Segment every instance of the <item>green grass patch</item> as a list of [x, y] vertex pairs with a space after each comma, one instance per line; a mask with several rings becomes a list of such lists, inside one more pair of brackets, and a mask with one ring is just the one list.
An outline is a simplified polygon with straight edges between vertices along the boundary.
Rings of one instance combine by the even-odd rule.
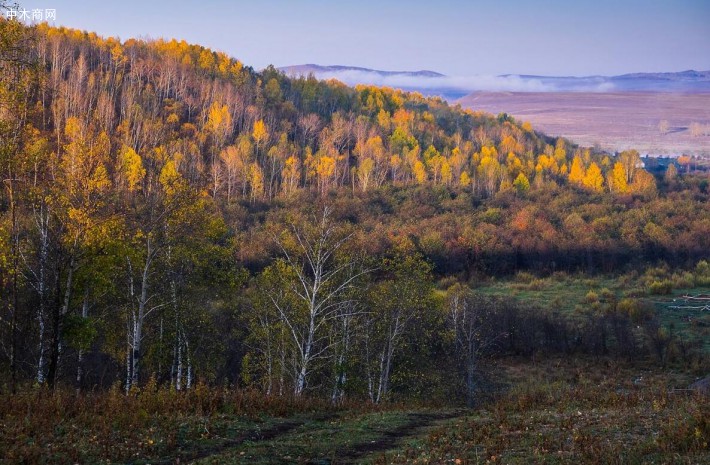
[[[556, 312], [570, 317], [573, 321], [588, 311], [596, 311], [603, 312], [623, 299], [634, 299], [641, 308], [649, 308], [653, 309], [664, 327], [688, 345], [699, 345], [706, 353], [710, 353], [710, 311], [701, 303], [686, 300], [684, 296], [710, 295], [710, 286], [672, 287], [666, 294], [654, 294], [647, 283], [657, 282], [657, 275], [653, 274], [638, 276], [634, 274], [619, 276], [603, 276], [591, 277], [584, 275], [570, 275], [559, 273], [543, 278], [538, 278], [528, 273], [521, 273], [514, 278], [505, 280], [493, 280], [485, 281], [476, 286], [476, 291], [485, 295], [506, 298], [513, 298], [533, 308]], [[693, 283], [693, 276], [674, 280], [680, 284]]]
[[512, 384], [509, 390], [496, 401], [482, 409], [452, 420], [430, 432], [426, 437], [410, 441], [374, 463], [425, 464], [473, 464], [496, 463], [516, 464], [613, 463], [635, 464], [652, 463], [709, 463], [710, 421], [710, 399], [671, 389], [685, 386], [693, 379], [681, 373], [663, 371], [650, 365], [644, 368], [617, 366], [612, 362], [559, 359], [539, 364], [510, 365], [502, 368]]
[[336, 417], [310, 420], [291, 430], [267, 440], [247, 441], [222, 453], [213, 455], [198, 462], [204, 464], [246, 464], [337, 463], [341, 460], [346, 461], [356, 460], [362, 451], [379, 446], [379, 442], [391, 432], [399, 430], [412, 422], [412, 411], [388, 411], [362, 414], [354, 412], [345, 413]]

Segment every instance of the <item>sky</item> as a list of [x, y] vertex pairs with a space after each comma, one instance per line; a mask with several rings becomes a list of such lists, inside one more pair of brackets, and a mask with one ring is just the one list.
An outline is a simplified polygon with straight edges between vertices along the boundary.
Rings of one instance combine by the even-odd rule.
[[55, 24], [92, 31], [104, 36], [183, 39], [222, 51], [257, 69], [270, 65], [281, 66], [311, 63], [326, 65], [348, 65], [387, 70], [432, 70], [452, 76], [523, 74], [568, 76], [613, 75], [635, 72], [710, 70], [710, 0], [401, 0], [201, 0], [197, 1], [159, 0], [86, 1], [82, 0], [18, 0], [22, 9], [49, 8], [57, 10]]

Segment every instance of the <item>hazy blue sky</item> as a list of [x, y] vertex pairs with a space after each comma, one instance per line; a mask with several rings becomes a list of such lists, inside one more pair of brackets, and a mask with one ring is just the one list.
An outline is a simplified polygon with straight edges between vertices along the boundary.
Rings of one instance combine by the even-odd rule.
[[639, 71], [678, 71], [687, 69], [710, 70], [710, 0], [477, 0], [465, 1], [443, 0], [251, 0], [170, 0], [83, 1], [79, 0], [19, 0], [23, 8], [54, 8], [57, 12], [57, 23], [126, 39], [132, 37], [175, 37], [223, 51], [258, 69], [270, 64], [278, 66], [307, 63], [351, 65], [390, 70], [429, 69], [452, 75], [521, 73], [525, 74], [566, 75], [618, 74]]

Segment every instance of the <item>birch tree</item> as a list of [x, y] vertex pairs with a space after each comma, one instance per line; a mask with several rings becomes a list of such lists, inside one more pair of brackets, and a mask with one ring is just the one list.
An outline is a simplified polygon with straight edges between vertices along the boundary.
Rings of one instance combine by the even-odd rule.
[[467, 405], [473, 408], [476, 400], [475, 396], [479, 386], [479, 378], [481, 374], [481, 359], [503, 334], [496, 335], [491, 324], [497, 313], [497, 305], [489, 299], [473, 293], [469, 288], [458, 283], [447, 290], [448, 312], [448, 323], [453, 334], [456, 347], [456, 353], [463, 370]]
[[[1, 20], [0, 25], [0, 179], [3, 185], [2, 190], [7, 193], [7, 201], [10, 218], [6, 233], [11, 237], [6, 258], [7, 275], [0, 276], [0, 289], [7, 288], [9, 298], [5, 300], [4, 291], [0, 299], [3, 309], [0, 319], [2, 323], [8, 322], [7, 337], [0, 332], [0, 346], [7, 355], [10, 367], [10, 381], [12, 392], [16, 388], [18, 365], [18, 343], [20, 277], [20, 217], [19, 200], [25, 173], [25, 157], [21, 156], [23, 145], [23, 138], [31, 109], [32, 99], [37, 84], [38, 58], [34, 50], [34, 37], [21, 22], [13, 20]], [[17, 5], [3, 0], [0, 3], [0, 14], [5, 14], [6, 10]], [[6, 329], [4, 323], [1, 331]]]
[[[193, 342], [193, 332], [199, 327], [197, 315], [202, 315], [205, 304], [204, 295], [197, 294], [190, 286], [198, 267], [207, 268], [211, 259], [222, 260], [214, 241], [225, 235], [225, 227], [222, 221], [211, 216], [211, 199], [199, 195], [187, 182], [178, 169], [179, 156], [175, 155], [164, 160], [158, 174], [157, 166], [147, 181], [134, 183], [136, 191], [128, 194], [127, 200], [131, 203], [131, 195], [136, 195], [142, 207], [135, 209], [127, 207], [131, 214], [127, 216], [132, 234], [130, 251], [124, 259], [127, 281], [128, 307], [126, 322], [126, 370], [125, 387], [127, 391], [141, 381], [146, 344], [151, 337], [154, 342], [167, 332], [174, 342], [170, 376], [171, 381], [177, 389], [192, 387], [195, 376], [194, 355], [199, 346]], [[201, 297], [201, 302], [190, 301], [188, 296], [192, 292]], [[158, 352], [158, 371], [161, 375], [163, 355]], [[149, 162], [154, 165], [161, 161], [156, 154]], [[186, 308], [191, 308], [191, 314], [187, 314]]]
[[[50, 387], [54, 387], [59, 371], [64, 320], [69, 312], [76, 287], [76, 276], [79, 269], [86, 264], [94, 244], [102, 239], [107, 233], [105, 226], [107, 218], [107, 195], [111, 185], [106, 166], [110, 145], [108, 135], [103, 132], [98, 133], [89, 125], [73, 116], [66, 121], [65, 132], [67, 142], [55, 163], [59, 178], [49, 186], [47, 221], [49, 225], [54, 273], [54, 295], [50, 306], [51, 328], [46, 382]], [[41, 238], [44, 227], [38, 226]], [[44, 246], [39, 246], [41, 255]]]
[[170, 304], [170, 298], [164, 288], [158, 286], [157, 270], [165, 271], [159, 264], [160, 260], [165, 258], [170, 238], [166, 233], [166, 225], [171, 215], [175, 215], [180, 206], [186, 203], [186, 185], [176, 166], [174, 159], [168, 159], [161, 168], [157, 183], [148, 183], [139, 190], [144, 202], [142, 209], [134, 211], [134, 215], [131, 219], [133, 231], [132, 252], [126, 256], [126, 261], [128, 284], [128, 300], [129, 304], [126, 339], [127, 348], [126, 355], [126, 372], [125, 387], [127, 391], [139, 382], [141, 369], [141, 359], [143, 355], [144, 328], [149, 317], [160, 309]]
[[385, 259], [381, 268], [384, 275], [371, 289], [368, 301], [369, 307], [366, 324], [364, 346], [367, 376], [368, 394], [372, 402], [379, 403], [386, 399], [390, 391], [390, 380], [394, 367], [395, 357], [401, 348], [402, 339], [414, 319], [431, 307], [431, 266], [416, 255], [397, 256], [393, 259]]
[[353, 292], [357, 287], [358, 279], [368, 272], [361, 267], [358, 259], [348, 254], [346, 249], [354, 234], [346, 229], [338, 226], [333, 219], [331, 209], [326, 206], [317, 217], [293, 222], [275, 239], [282, 256], [276, 263], [265, 270], [262, 278], [262, 287], [285, 328], [295, 352], [291, 367], [294, 379], [293, 393], [299, 397], [308, 386], [309, 376], [317, 361], [331, 356], [334, 343], [329, 337], [329, 329], [337, 320], [354, 313], [354, 301]]

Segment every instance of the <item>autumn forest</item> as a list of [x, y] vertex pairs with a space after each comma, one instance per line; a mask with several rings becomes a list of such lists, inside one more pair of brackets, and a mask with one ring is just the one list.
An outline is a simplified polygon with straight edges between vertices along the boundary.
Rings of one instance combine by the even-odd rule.
[[[500, 389], [495, 364], [507, 357], [578, 357], [680, 366], [700, 372], [709, 364], [701, 326], [690, 326], [686, 338], [646, 298], [710, 285], [710, 184], [697, 159], [683, 156], [659, 168], [633, 150], [612, 154], [540, 133], [528, 123], [508, 116], [465, 110], [438, 98], [388, 88], [288, 77], [271, 66], [259, 72], [225, 54], [177, 40], [118, 40], [76, 30], [0, 20], [0, 392], [111, 392], [118, 396], [139, 396], [144, 391], [245, 392], [252, 396], [336, 405], [354, 401], [376, 405], [411, 402], [478, 406]], [[525, 300], [524, 294], [552, 282], [586, 283], [580, 300]], [[485, 291], [506, 285], [504, 292]]]

